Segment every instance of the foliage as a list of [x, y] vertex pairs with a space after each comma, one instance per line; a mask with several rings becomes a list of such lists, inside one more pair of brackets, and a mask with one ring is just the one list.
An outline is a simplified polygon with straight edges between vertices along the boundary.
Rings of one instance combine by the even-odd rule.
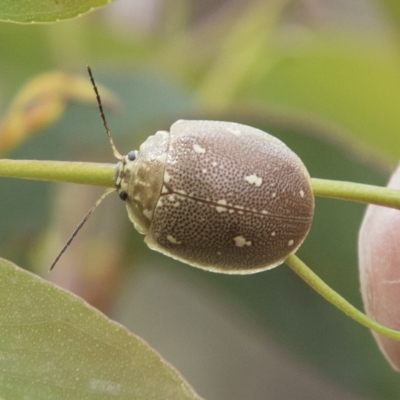
[[61, 398], [66, 399], [86, 398], [91, 399], [117, 397], [123, 399], [141, 398], [146, 399], [157, 399], [169, 397], [176, 399], [198, 399], [191, 389], [172, 368], [161, 360], [158, 355], [151, 351], [143, 341], [135, 337], [118, 324], [112, 322], [81, 300], [4, 260], [0, 260], [2, 274], [1, 287], [1, 308], [2, 346], [0, 374], [2, 396], [12, 399], [27, 397], [45, 399]]
[[95, 8], [111, 2], [113, 0], [56, 0], [50, 3], [51, 2], [40, 0], [22, 0], [17, 2], [17, 3], [11, 0], [4, 0], [0, 6], [0, 20], [12, 22], [28, 23], [43, 22], [54, 22], [65, 19], [76, 17]]

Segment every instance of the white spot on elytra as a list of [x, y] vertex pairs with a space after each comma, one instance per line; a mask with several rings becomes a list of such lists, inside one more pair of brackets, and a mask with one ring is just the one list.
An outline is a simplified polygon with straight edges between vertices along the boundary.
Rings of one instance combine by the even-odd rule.
[[268, 211], [266, 210], [262, 210], [261, 213], [266, 215], [267, 213], [268, 215]]
[[276, 192], [273, 192], [272, 194], [272, 198], [275, 198], [276, 196]]
[[304, 191], [303, 190], [299, 190], [301, 191], [299, 192], [301, 197], [304, 198]]
[[199, 145], [198, 144], [194, 144], [193, 146], [193, 150], [197, 153], [205, 153], [206, 150]]
[[246, 239], [242, 236], [238, 236], [232, 239], [235, 241], [235, 245], [238, 247], [250, 246], [251, 245], [251, 241], [246, 241]]
[[248, 183], [253, 184], [258, 187], [260, 187], [262, 183], [262, 178], [258, 177], [255, 175], [249, 175], [251, 176], [247, 176], [244, 178]]
[[206, 174], [207, 173], [207, 169], [202, 169], [202, 173]]
[[238, 129], [230, 127], [228, 127], [227, 130], [230, 134], [231, 133], [235, 135], [235, 136], [239, 136], [241, 135], [241, 131]]
[[272, 238], [273, 237], [277, 234], [276, 233], [274, 230], [271, 234]]
[[168, 172], [166, 170], [164, 173], [164, 181], [165, 183], [169, 183], [171, 178]]
[[294, 241], [293, 240], [289, 240], [288, 243], [288, 247], [292, 246], [294, 243]]
[[215, 161], [213, 161], [212, 164], [213, 167], [215, 167], [219, 164]]
[[173, 244], [181, 244], [182, 242], [177, 240], [171, 235], [167, 235], [167, 240]]
[[[223, 212], [227, 211], [227, 208], [218, 206], [216, 208], [217, 213], [218, 212]], [[218, 200], [217, 203], [221, 205], [227, 205], [227, 203], [225, 199], [221, 199], [223, 200]]]
[[166, 164], [165, 163], [167, 159], [167, 153], [163, 153], [163, 154], [157, 157], [158, 162], [159, 160], [162, 164]]

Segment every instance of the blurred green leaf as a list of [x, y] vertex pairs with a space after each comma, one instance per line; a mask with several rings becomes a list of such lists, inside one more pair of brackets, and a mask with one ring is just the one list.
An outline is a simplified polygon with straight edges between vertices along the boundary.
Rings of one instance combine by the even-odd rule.
[[0, 5], [0, 20], [12, 22], [26, 23], [39, 22], [54, 22], [65, 19], [73, 18], [99, 7], [112, 2], [114, 0], [54, 0], [50, 2], [45, 0], [21, 0], [17, 1], [11, 0], [3, 0]]
[[396, 0], [382, 0], [381, 2], [383, 5], [387, 10], [387, 14], [396, 24], [399, 31], [400, 25], [400, 3]]
[[312, 38], [303, 45], [298, 46], [295, 50], [286, 49], [272, 69], [258, 81], [246, 90], [246, 94], [254, 100], [256, 98], [294, 111], [321, 116], [340, 125], [347, 129], [346, 133], [375, 151], [393, 160], [400, 158], [400, 146], [399, 141], [400, 121], [398, 117], [400, 100], [400, 60], [395, 53], [384, 45], [379, 49], [358, 41], [334, 39], [323, 37]]
[[0, 259], [0, 348], [0, 393], [7, 399], [28, 398], [41, 400], [50, 399], [74, 399], [78, 398], [93, 399], [119, 398], [124, 399], [200, 399], [176, 371], [164, 361], [141, 340], [130, 333], [123, 327], [110, 320], [78, 298], [19, 268], [4, 259]]
[[[250, 3], [247, 9], [244, 10], [239, 20], [235, 24], [231, 24], [229, 32], [224, 36], [224, 40], [213, 60], [211, 65], [202, 83], [198, 96], [205, 106], [214, 109], [224, 110], [230, 105], [243, 81], [254, 63], [258, 58], [260, 53], [268, 53], [269, 46], [267, 44], [281, 14], [283, 9], [287, 2], [286, 0], [273, 0], [275, 1]], [[265, 63], [265, 71], [269, 68]], [[237, 51], [239, 47], [242, 51]]]

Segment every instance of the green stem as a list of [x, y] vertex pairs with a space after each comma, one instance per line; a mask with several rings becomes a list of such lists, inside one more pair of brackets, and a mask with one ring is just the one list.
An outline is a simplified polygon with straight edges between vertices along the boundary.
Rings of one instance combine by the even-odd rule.
[[[114, 187], [115, 164], [76, 162], [43, 161], [29, 160], [18, 160], [0, 159], [0, 177], [4, 177], [29, 179], [86, 184], [98, 186], [110, 187]], [[400, 190], [386, 188], [377, 186], [348, 182], [312, 178], [311, 180], [315, 196], [326, 197], [368, 203], [400, 209]]]
[[325, 197], [348, 200], [358, 202], [367, 203], [400, 209], [400, 190], [392, 189], [376, 186], [349, 182], [328, 180], [323, 179], [311, 178], [314, 194], [316, 196]]
[[107, 187], [114, 187], [115, 164], [76, 162], [45, 161], [29, 160], [18, 160], [0, 159], [0, 177], [18, 178], [51, 181], [75, 183]]
[[400, 331], [396, 331], [379, 324], [357, 309], [330, 287], [320, 278], [303, 262], [295, 255], [292, 255], [285, 260], [285, 263], [309, 285], [328, 301], [349, 316], [364, 326], [390, 338], [400, 340]]

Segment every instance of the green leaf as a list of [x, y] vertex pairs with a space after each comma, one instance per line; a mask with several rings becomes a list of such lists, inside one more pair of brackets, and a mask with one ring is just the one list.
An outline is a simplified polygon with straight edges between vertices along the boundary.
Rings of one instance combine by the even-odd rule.
[[397, 119], [400, 87], [400, 61], [386, 43], [378, 50], [364, 43], [348, 38], [347, 42], [339, 38], [319, 37], [290, 56], [282, 57], [270, 71], [249, 90], [250, 97], [279, 106], [284, 109], [308, 115], [315, 115], [344, 128], [347, 136], [391, 160], [398, 160], [400, 153], [398, 134], [400, 127], [399, 119]]
[[400, 23], [400, 3], [396, 0], [384, 0], [380, 2], [380, 6], [384, 9], [386, 8], [386, 13], [389, 19], [390, 18], [394, 23], [398, 30]]
[[109, 3], [113, 0], [56, 0], [52, 1], [42, 0], [21, 0], [17, 1], [13, 0], [3, 0], [0, 4], [0, 20], [12, 22], [26, 23], [39, 22], [54, 22], [79, 16], [94, 9]]
[[131, 399], [200, 399], [173, 368], [164, 361], [140, 339], [128, 332], [125, 328], [110, 320], [75, 296], [19, 268], [10, 262], [0, 258], [0, 395], [7, 399], [27, 398], [34, 399], [105, 399], [110, 398]]

